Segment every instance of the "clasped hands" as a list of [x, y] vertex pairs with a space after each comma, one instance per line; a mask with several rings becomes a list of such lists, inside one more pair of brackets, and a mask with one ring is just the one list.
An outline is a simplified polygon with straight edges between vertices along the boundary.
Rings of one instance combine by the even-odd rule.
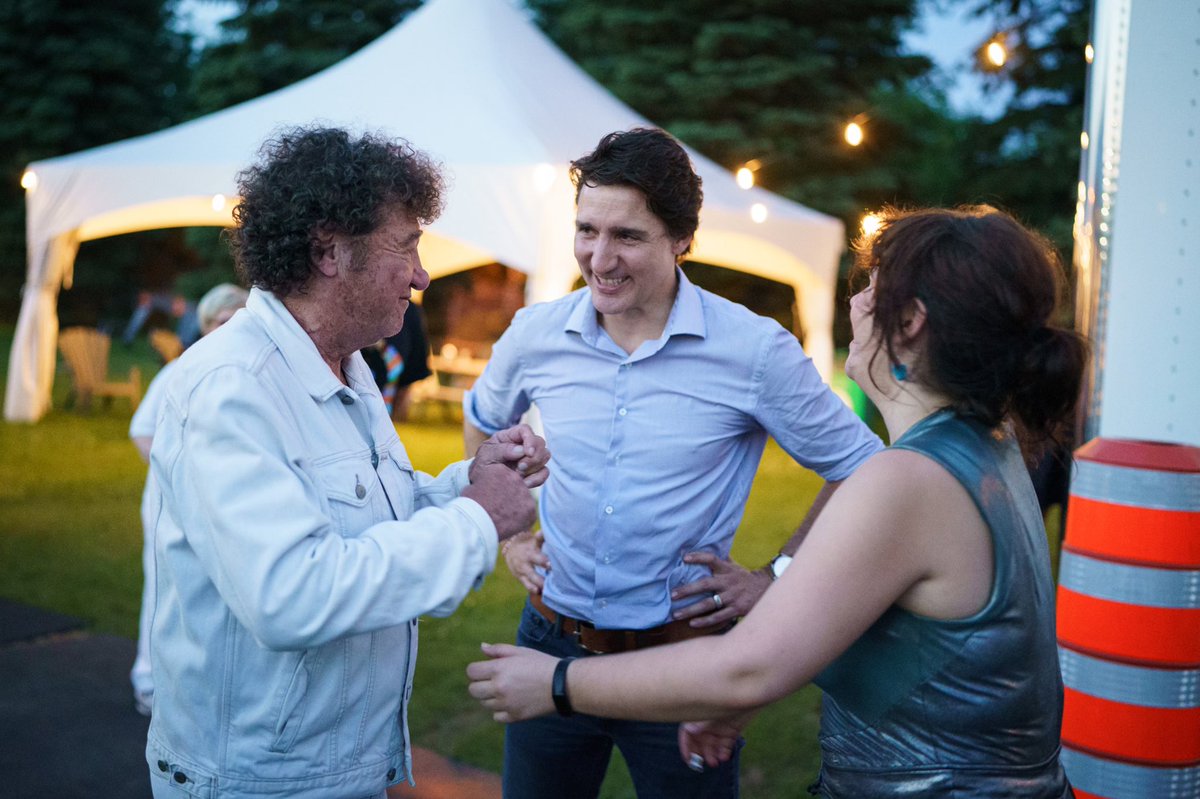
[[468, 472], [470, 484], [461, 495], [479, 503], [491, 518], [502, 541], [531, 527], [536, 517], [536, 506], [528, 489], [542, 485], [550, 475], [546, 465], [551, 457], [544, 440], [527, 425], [522, 424], [499, 431], [479, 446]]

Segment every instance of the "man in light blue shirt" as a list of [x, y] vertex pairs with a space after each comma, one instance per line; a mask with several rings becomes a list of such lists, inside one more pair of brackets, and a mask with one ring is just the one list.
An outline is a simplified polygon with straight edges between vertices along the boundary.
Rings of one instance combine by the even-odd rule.
[[[537, 404], [556, 466], [539, 499], [544, 549], [530, 534], [505, 549], [506, 562], [530, 591], [517, 642], [564, 658], [635, 649], [724, 630], [756, 602], [773, 578], [770, 567], [750, 573], [727, 558], [768, 434], [799, 462], [829, 480], [814, 508], [881, 444], [825, 385], [794, 337], [775, 322], [692, 285], [676, 264], [690, 250], [702, 199], [700, 183], [683, 148], [663, 131], [641, 129], [611, 134], [571, 168], [577, 191], [575, 254], [587, 287], [559, 300], [522, 309], [494, 348], [487, 369], [463, 402], [468, 450]], [[692, 772], [678, 758], [675, 725], [607, 720], [578, 715], [537, 719], [509, 726], [506, 736], [504, 786], [505, 797], [584, 797], [597, 795], [614, 743], [622, 750], [640, 797], [737, 796], [737, 758], [714, 770]], [[784, 549], [793, 552], [806, 525]]]

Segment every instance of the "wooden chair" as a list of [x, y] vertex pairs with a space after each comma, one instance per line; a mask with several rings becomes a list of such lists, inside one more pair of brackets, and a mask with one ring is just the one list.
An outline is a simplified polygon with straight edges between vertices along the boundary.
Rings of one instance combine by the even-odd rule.
[[95, 329], [83, 327], [72, 327], [60, 331], [58, 345], [72, 376], [72, 387], [67, 401], [68, 407], [78, 404], [79, 408], [85, 410], [90, 408], [92, 398], [96, 396], [104, 397], [106, 403], [113, 397], [127, 397], [135, 410], [141, 398], [141, 375], [138, 367], [132, 367], [127, 380], [118, 382], [108, 380], [108, 364], [111, 340], [109, 336]]
[[156, 328], [150, 331], [148, 338], [151, 345], [159, 354], [165, 364], [177, 358], [182, 354], [184, 347], [179, 337], [174, 333], [163, 328]]

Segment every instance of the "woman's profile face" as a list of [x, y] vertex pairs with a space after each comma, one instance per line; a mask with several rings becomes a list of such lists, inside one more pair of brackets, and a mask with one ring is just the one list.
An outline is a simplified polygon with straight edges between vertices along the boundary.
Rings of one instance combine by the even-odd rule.
[[860, 386], [866, 388], [871, 382], [869, 372], [873, 361], [886, 363], [887, 359], [874, 357], [880, 346], [880, 341], [874, 330], [874, 295], [876, 280], [876, 272], [872, 270], [868, 285], [850, 299], [850, 320], [853, 335], [845, 363], [845, 373]]

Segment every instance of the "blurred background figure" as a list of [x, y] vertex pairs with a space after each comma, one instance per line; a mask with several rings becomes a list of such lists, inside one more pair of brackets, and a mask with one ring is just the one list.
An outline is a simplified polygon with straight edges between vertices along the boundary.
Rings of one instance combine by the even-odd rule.
[[176, 319], [176, 332], [185, 348], [199, 339], [202, 334], [202, 324], [199, 318], [198, 306], [182, 295], [176, 293], [140, 291], [138, 295], [136, 306], [122, 334], [122, 342], [126, 345], [130, 345], [155, 311], [167, 314]]
[[362, 349], [361, 353], [371, 370], [390, 416], [395, 421], [406, 421], [410, 404], [410, 387], [415, 383], [432, 375], [428, 359], [430, 346], [422, 307], [414, 302], [409, 304], [405, 312], [403, 326], [399, 332], [380, 341], [375, 346]]

